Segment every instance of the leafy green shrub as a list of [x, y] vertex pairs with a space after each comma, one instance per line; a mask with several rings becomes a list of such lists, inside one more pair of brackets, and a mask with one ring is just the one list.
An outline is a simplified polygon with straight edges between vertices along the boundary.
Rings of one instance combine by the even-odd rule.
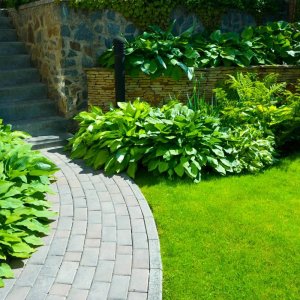
[[53, 218], [55, 214], [49, 211], [50, 204], [45, 198], [45, 193], [51, 193], [49, 186], [51, 177], [58, 169], [53, 163], [41, 155], [39, 152], [31, 150], [31, 146], [22, 140], [28, 135], [20, 132], [12, 132], [9, 125], [3, 125], [0, 119], [0, 287], [4, 287], [3, 278], [13, 278], [13, 273], [8, 264], [9, 260], [13, 258], [29, 258], [34, 251], [36, 247], [43, 244], [41, 237], [49, 232], [49, 218]]
[[[197, 59], [199, 58], [199, 54], [193, 49], [190, 43], [190, 37], [192, 33], [192, 28], [178, 36], [173, 36], [172, 31], [173, 25], [166, 32], [155, 26], [151, 26], [151, 32], [145, 32], [130, 43], [127, 41], [126, 50], [126, 69], [129, 75], [135, 76], [142, 72], [152, 77], [167, 76], [171, 77], [177, 80], [184, 74], [190, 79], [193, 79], [194, 68], [197, 64]], [[100, 64], [106, 67], [113, 67], [114, 63], [114, 54], [112, 49], [110, 49], [100, 57]]]
[[280, 146], [284, 144], [289, 140], [295, 140], [299, 139], [300, 125], [300, 83], [296, 88], [296, 94], [286, 90], [286, 83], [277, 83], [278, 75], [274, 74], [268, 75], [261, 80], [259, 79], [257, 74], [244, 74], [240, 73], [235, 77], [230, 75], [225, 88], [220, 88], [215, 90], [218, 109], [220, 112], [220, 116], [224, 124], [229, 124], [232, 126], [238, 126], [246, 124], [250, 124], [258, 128], [267, 136], [272, 132], [276, 139], [276, 145]]
[[189, 11], [198, 14], [203, 23], [210, 28], [214, 27], [216, 24], [215, 20], [220, 21], [216, 16], [220, 17], [220, 15], [231, 9], [237, 9], [249, 12], [260, 18], [265, 15], [271, 14], [273, 15], [279, 12], [281, 8], [285, 5], [284, 0], [224, 0], [151, 0], [129, 0], [125, 1], [105, 0], [71, 0], [70, 5], [76, 8], [93, 9], [112, 9], [122, 14], [123, 16], [132, 21], [141, 28], [147, 28], [149, 24], [159, 25], [163, 27], [168, 25], [171, 11], [177, 7], [183, 7]]
[[71, 151], [71, 158], [83, 158], [87, 164], [97, 169], [103, 167], [108, 174], [118, 173], [126, 170], [130, 177], [134, 177], [138, 167], [145, 166], [151, 172], [163, 174], [167, 174], [171, 177], [177, 176], [181, 177], [186, 176], [192, 179], [196, 182], [200, 181], [203, 173], [213, 171], [224, 175], [228, 173], [239, 173], [243, 171], [256, 171], [273, 162], [273, 147], [274, 141], [272, 136], [265, 138], [258, 129], [253, 126], [247, 125], [236, 127], [222, 126], [220, 118], [209, 114], [204, 110], [193, 111], [184, 105], [173, 101], [161, 108], [154, 108], [143, 102], [137, 100], [133, 103], [119, 103], [119, 109], [115, 109], [105, 114], [98, 108], [92, 108], [91, 112], [82, 112], [76, 118], [80, 125], [78, 133], [71, 139], [68, 147]]
[[[247, 67], [251, 65], [280, 64], [294, 64], [296, 65], [300, 63], [300, 23], [290, 24], [282, 21], [271, 23], [265, 26], [253, 27], [246, 28], [241, 34], [233, 33], [222, 33], [219, 29], [208, 36], [202, 34], [194, 36], [192, 28], [177, 37], [172, 34], [172, 25], [166, 32], [156, 27], [150, 27], [151, 32], [145, 32], [141, 35], [137, 37], [131, 42], [126, 41], [126, 70], [129, 75], [135, 76], [140, 72], [152, 76], [150, 77], [167, 76], [177, 80], [185, 73], [190, 80], [193, 76], [195, 68], [225, 66], [234, 66]], [[114, 64], [114, 56], [113, 49], [108, 49], [100, 58], [100, 64], [105, 67], [112, 68]]]

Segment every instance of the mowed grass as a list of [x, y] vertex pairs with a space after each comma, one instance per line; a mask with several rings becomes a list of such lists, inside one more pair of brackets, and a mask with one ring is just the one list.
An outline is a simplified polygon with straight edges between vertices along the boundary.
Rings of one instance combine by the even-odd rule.
[[226, 299], [266, 299], [270, 300], [281, 299], [300, 299], [300, 154], [284, 160], [276, 166], [257, 175], [234, 176], [223, 178], [218, 177], [206, 180], [198, 184], [179, 181], [174, 182], [140, 173], [137, 181], [152, 208], [159, 232], [162, 251], [164, 284], [163, 289], [163, 300]]

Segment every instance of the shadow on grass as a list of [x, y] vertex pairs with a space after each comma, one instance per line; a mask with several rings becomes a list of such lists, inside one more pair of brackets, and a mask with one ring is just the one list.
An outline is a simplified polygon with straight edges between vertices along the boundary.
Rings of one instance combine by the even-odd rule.
[[[275, 168], [287, 172], [292, 162], [296, 160], [300, 159], [300, 151], [298, 150], [286, 157], [277, 159], [277, 161], [271, 166], [260, 171], [256, 173], [249, 173], [245, 172], [240, 174], [229, 174], [225, 177], [213, 172], [203, 175], [202, 180], [199, 184], [202, 182], [208, 182], [217, 181], [226, 178], [234, 178], [232, 177], [238, 178], [243, 177], [258, 176], [263, 174], [266, 172]], [[161, 175], [154, 175], [150, 173], [144, 168], [139, 170], [136, 176], [135, 181], [140, 187], [144, 187], [158, 185], [163, 183], [167, 184], [171, 187], [176, 187], [182, 185], [182, 184], [187, 185], [196, 185], [191, 179], [185, 178], [181, 178], [169, 179], [168, 177]]]

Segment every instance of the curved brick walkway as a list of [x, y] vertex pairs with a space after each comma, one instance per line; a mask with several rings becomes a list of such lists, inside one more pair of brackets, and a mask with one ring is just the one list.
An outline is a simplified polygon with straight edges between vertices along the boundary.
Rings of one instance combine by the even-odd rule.
[[6, 287], [0, 290], [0, 299], [19, 300], [27, 299], [31, 300], [94, 299], [99, 300], [104, 299], [157, 300], [161, 299], [162, 279], [160, 249], [157, 231], [153, 217], [148, 205], [138, 187], [128, 177], [120, 176], [106, 177], [100, 172], [96, 172], [86, 167], [80, 162], [70, 161], [59, 149], [42, 151], [62, 169], [57, 175], [58, 181], [52, 185], [57, 194], [48, 197], [54, 204], [53, 209], [59, 212], [59, 219], [52, 224], [53, 229], [50, 236], [45, 238], [45, 246], [41, 247], [23, 266], [16, 266], [15, 271], [16, 278], [12, 280], [6, 280]]

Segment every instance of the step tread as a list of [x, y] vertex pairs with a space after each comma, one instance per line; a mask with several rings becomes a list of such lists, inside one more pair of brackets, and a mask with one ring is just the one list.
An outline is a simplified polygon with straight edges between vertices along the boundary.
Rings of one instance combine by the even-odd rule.
[[14, 72], [18, 73], [22, 71], [23, 72], [32, 71], [36, 71], [37, 73], [37, 69], [33, 67], [23, 68], [25, 67], [21, 67], [18, 69], [0, 69], [0, 74], [3, 73], [14, 73]]
[[8, 103], [0, 103], [0, 108], [4, 108], [17, 105], [26, 106], [41, 104], [55, 104], [54, 101], [51, 100], [46, 98], [42, 98], [40, 99], [33, 99], [25, 101], [12, 100]]
[[67, 144], [67, 140], [73, 136], [72, 134], [68, 133], [54, 132], [53, 134], [29, 138], [26, 141], [33, 145], [32, 149], [37, 149], [50, 148], [54, 147], [63, 146]]
[[44, 87], [47, 85], [41, 82], [37, 82], [35, 83], [29, 83], [14, 85], [7, 87], [0, 87], [0, 92], [2, 91], [14, 89], [20, 89], [29, 88], [40, 87]]
[[54, 121], [63, 122], [68, 122], [68, 120], [63, 117], [59, 116], [50, 116], [46, 117], [36, 118], [33, 120], [19, 120], [14, 122], [14, 125], [30, 124], [39, 123], [39, 124], [45, 122], [47, 122], [45, 123]]

